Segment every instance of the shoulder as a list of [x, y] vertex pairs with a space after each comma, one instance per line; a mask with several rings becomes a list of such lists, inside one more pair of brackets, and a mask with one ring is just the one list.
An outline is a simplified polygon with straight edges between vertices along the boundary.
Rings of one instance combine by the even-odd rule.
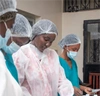
[[59, 60], [65, 60], [63, 58], [59, 56]]
[[72, 61], [74, 66], [77, 67], [77, 64], [75, 60], [73, 59], [70, 60]]
[[76, 61], [73, 59], [70, 60], [75, 64], [76, 64]]
[[56, 51], [52, 49], [46, 48], [48, 49], [45, 49], [44, 53], [48, 58], [49, 59], [53, 60], [52, 61], [52, 62], [56, 62], [56, 64], [59, 63], [59, 57]]
[[46, 49], [45, 49], [44, 53], [48, 55], [53, 55], [56, 56], [54, 55], [58, 56], [57, 52], [53, 49], [48, 48]]
[[31, 44], [27, 44], [20, 47], [21, 50], [27, 49], [30, 45]]
[[68, 66], [68, 63], [65, 61], [67, 60], [65, 60], [61, 57], [59, 55], [59, 61], [61, 66], [66, 66], [64, 65]]
[[[29, 45], [27, 44], [25, 45], [20, 47], [20, 49], [12, 55], [12, 56], [15, 61], [15, 57], [17, 60], [17, 57], [20, 61], [24, 61], [27, 60], [27, 54], [29, 49], [28, 48]], [[22, 59], [23, 57], [24, 59], [25, 60]]]
[[65, 60], [61, 57], [59, 55], [59, 61], [61, 62], [65, 62]]
[[26, 45], [21, 46], [19, 50], [16, 52], [19, 52], [20, 54], [23, 53], [21, 54], [26, 54], [30, 52], [30, 44], [26, 44]]

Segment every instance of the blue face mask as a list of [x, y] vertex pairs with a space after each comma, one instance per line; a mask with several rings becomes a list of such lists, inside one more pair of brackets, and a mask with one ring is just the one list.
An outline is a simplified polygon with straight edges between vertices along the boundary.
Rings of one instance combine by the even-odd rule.
[[13, 40], [12, 42], [9, 46], [5, 46], [3, 49], [6, 53], [11, 54], [15, 53], [20, 47], [21, 46], [17, 45]]
[[74, 59], [76, 57], [77, 53], [77, 52], [72, 51], [68, 51], [67, 54], [67, 55], [70, 59]]
[[8, 28], [7, 27], [6, 23], [4, 23], [6, 27], [7, 31], [6, 29], [6, 33], [4, 39], [0, 34], [0, 49], [4, 47], [7, 43], [9, 38], [10, 38], [11, 34], [11, 30]]

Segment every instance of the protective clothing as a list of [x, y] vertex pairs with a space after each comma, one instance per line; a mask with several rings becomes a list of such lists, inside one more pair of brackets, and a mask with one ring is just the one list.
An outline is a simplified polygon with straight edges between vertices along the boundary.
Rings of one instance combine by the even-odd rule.
[[0, 67], [0, 79], [1, 77], [0, 82], [0, 96], [23, 96], [23, 94], [20, 86], [19, 85], [12, 76], [8, 70], [5, 63], [5, 60], [1, 51], [0, 52], [0, 64], [1, 62]]
[[58, 33], [57, 29], [55, 24], [49, 20], [45, 19], [41, 19], [43, 20], [39, 20], [36, 24], [33, 25], [32, 32], [32, 38], [30, 39], [32, 39], [36, 36], [42, 34], [47, 34], [45, 33], [51, 34], [52, 33], [57, 35]]
[[79, 38], [75, 35], [74, 34], [70, 34], [68, 35], [61, 40], [58, 44], [62, 49], [63, 49], [65, 45], [68, 46], [72, 45], [81, 44], [81, 42]]
[[0, 16], [8, 12], [16, 12], [17, 11], [16, 8], [17, 3], [16, 0], [0, 0]]
[[14, 64], [15, 64], [18, 71], [19, 83], [22, 87], [24, 95], [25, 96], [57, 96], [57, 92], [59, 92], [60, 96], [73, 96], [74, 93], [72, 85], [69, 80], [66, 79], [65, 76], [63, 68], [60, 66], [58, 54], [53, 50], [48, 48], [41, 52], [33, 45], [29, 43], [29, 44], [23, 46], [15, 53], [13, 55]]

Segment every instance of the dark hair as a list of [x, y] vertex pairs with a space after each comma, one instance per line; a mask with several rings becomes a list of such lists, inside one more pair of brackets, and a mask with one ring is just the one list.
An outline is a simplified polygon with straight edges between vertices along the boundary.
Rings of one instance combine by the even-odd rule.
[[7, 21], [16, 17], [16, 12], [9, 12], [7, 13], [6, 13], [0, 16], [0, 22]]

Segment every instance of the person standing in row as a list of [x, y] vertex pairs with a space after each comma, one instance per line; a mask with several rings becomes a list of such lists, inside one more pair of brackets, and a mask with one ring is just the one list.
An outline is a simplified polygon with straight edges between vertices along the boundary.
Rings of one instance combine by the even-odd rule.
[[63, 50], [59, 58], [60, 63], [62, 67], [63, 67], [66, 75], [66, 79], [67, 77], [69, 81], [70, 80], [73, 86], [74, 90], [74, 95], [76, 96], [80, 96], [84, 93], [81, 91], [84, 91], [89, 94], [91, 94], [92, 89], [88, 87], [80, 85], [79, 82], [78, 70], [76, 61], [74, 59], [76, 56], [80, 48], [81, 42], [79, 38], [74, 34], [70, 34], [66, 36], [60, 40], [59, 45]]
[[61, 96], [73, 96], [74, 91], [71, 83], [65, 76], [63, 68], [60, 65], [59, 61], [59, 57], [55, 50], [49, 48], [52, 44], [53, 42], [56, 38], [58, 34], [57, 28], [56, 27], [54, 23], [49, 20], [45, 19], [41, 20], [40, 20], [35, 24], [33, 25], [32, 32], [32, 41], [28, 44], [23, 46], [16, 52], [13, 55], [14, 64], [16, 65], [18, 72], [19, 79], [19, 83], [21, 86], [23, 90], [24, 96], [57, 96], [57, 93], [58, 91]]
[[[16, 14], [15, 23], [14, 22], [13, 27], [10, 29], [11, 31], [10, 35], [11, 33], [11, 35], [7, 42], [7, 44], [2, 48], [2, 52], [3, 51], [6, 62], [6, 65], [8, 69], [17, 82], [18, 82], [18, 76], [17, 72], [16, 67], [14, 64], [12, 57], [12, 54], [18, 50], [21, 46], [27, 44], [30, 40], [32, 33], [32, 28], [27, 19], [22, 15], [18, 13]], [[6, 22], [5, 24], [6, 28], [8, 28]]]
[[[5, 59], [1, 50], [1, 48], [2, 48], [6, 45], [9, 38], [10, 38], [11, 34], [10, 35], [11, 30], [10, 30], [12, 27], [13, 26], [16, 15], [17, 10], [16, 9], [16, 2], [17, 4], [16, 0], [0, 0], [0, 96], [23, 96], [22, 90], [21, 89], [19, 85], [13, 77], [7, 68], [5, 61]], [[5, 23], [6, 22], [8, 27], [6, 30]]]

